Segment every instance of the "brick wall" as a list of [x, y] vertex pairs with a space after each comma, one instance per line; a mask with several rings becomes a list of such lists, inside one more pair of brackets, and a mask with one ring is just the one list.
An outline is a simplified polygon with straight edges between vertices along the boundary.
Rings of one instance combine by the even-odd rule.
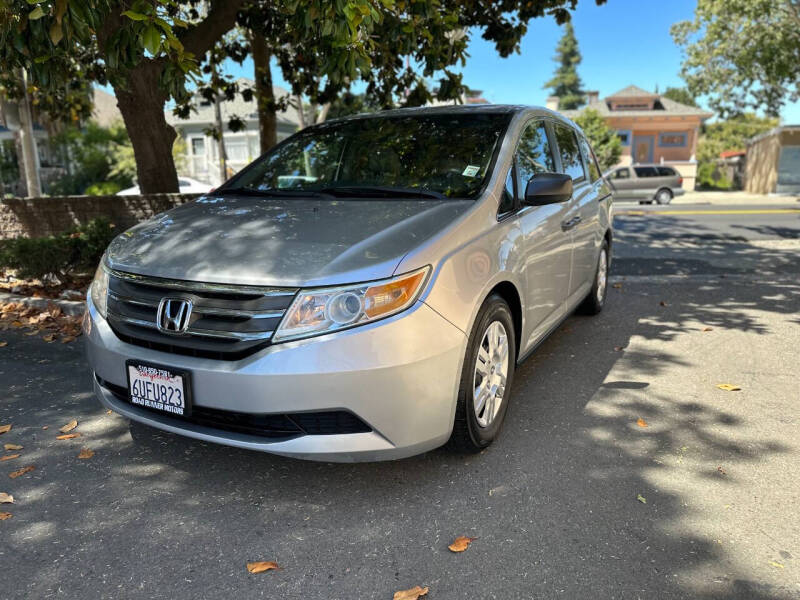
[[0, 239], [9, 239], [17, 237], [40, 237], [59, 233], [99, 217], [106, 217], [121, 231], [164, 211], [195, 198], [197, 194], [151, 194], [128, 196], [68, 196], [56, 197], [0, 199]]

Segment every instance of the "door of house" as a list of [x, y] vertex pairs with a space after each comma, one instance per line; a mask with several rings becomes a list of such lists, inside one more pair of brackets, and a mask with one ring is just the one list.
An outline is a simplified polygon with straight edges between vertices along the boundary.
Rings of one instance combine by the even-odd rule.
[[639, 163], [648, 163], [653, 162], [654, 135], [635, 135], [633, 139], [633, 152], [634, 162]]

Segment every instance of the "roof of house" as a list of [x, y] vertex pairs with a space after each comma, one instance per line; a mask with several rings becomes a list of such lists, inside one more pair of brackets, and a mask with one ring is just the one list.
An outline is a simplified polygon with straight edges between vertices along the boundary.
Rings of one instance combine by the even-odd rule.
[[[251, 120], [257, 120], [257, 104], [255, 96], [248, 102], [243, 99], [241, 94], [237, 94], [232, 101], [224, 100], [220, 103], [222, 121], [226, 122], [232, 117], [236, 116], [246, 121]], [[188, 124], [211, 124], [215, 122], [214, 105], [198, 95], [194, 110], [187, 119], [181, 119], [175, 116], [171, 110], [165, 111], [167, 120], [171, 125]], [[277, 122], [298, 126], [300, 122], [296, 108], [288, 105], [286, 109], [277, 113]], [[273, 90], [276, 100], [288, 96], [289, 92], [284, 88], [277, 86], [273, 86]], [[255, 81], [246, 78], [242, 78], [237, 81], [240, 88], [254, 87]]]
[[[660, 115], [669, 116], [698, 116], [703, 119], [710, 118], [714, 114], [701, 108], [682, 104], [660, 95], [652, 93], [635, 86], [631, 85], [609, 96], [590, 103], [579, 109], [558, 111], [568, 117], [574, 118], [587, 109], [593, 109], [605, 117], [615, 116], [634, 117], [651, 117]], [[638, 98], [643, 97], [655, 99], [654, 109], [630, 110], [611, 110], [609, 100], [623, 98]]]
[[720, 152], [719, 156], [724, 159], [739, 156], [744, 156], [747, 152], [743, 150], [727, 150]]
[[747, 140], [747, 144], [748, 146], [760, 140], [780, 133], [784, 131], [800, 131], [800, 124], [788, 124], [786, 125], [781, 125], [772, 129], [768, 131], [755, 136]]

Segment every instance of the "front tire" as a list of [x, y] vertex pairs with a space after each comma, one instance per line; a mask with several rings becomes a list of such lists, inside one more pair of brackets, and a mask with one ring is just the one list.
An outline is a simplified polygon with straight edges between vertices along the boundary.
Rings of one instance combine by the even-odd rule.
[[591, 290], [585, 299], [579, 307], [578, 311], [583, 314], [591, 315], [595, 315], [601, 312], [605, 303], [607, 293], [610, 258], [608, 241], [604, 239], [598, 259], [598, 263], [594, 280]]
[[507, 410], [516, 362], [516, 344], [513, 318], [507, 303], [498, 294], [491, 294], [480, 309], [468, 341], [458, 396], [453, 430], [448, 445], [457, 452], [468, 453], [479, 452], [491, 444], [500, 432]]

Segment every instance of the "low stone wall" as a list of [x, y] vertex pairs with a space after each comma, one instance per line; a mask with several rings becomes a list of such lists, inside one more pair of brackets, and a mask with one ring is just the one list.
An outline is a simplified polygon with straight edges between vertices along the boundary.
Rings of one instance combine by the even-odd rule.
[[60, 233], [99, 217], [104, 217], [116, 225], [119, 231], [126, 229], [159, 213], [194, 199], [197, 194], [151, 194], [128, 196], [76, 196], [0, 199], [0, 239], [9, 239], [19, 237], [40, 237]]

